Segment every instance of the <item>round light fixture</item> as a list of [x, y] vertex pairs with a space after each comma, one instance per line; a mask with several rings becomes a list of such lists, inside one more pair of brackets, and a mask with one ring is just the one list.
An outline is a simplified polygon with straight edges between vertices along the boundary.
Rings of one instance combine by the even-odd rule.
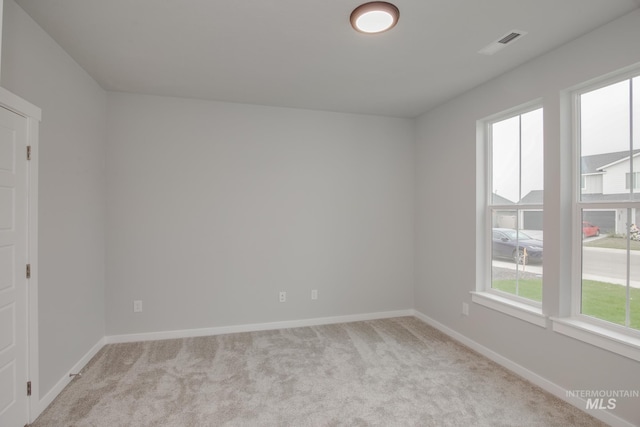
[[354, 9], [350, 17], [351, 24], [356, 31], [372, 34], [387, 31], [395, 26], [399, 18], [399, 11], [397, 7], [392, 4], [385, 2], [376, 1], [363, 4]]

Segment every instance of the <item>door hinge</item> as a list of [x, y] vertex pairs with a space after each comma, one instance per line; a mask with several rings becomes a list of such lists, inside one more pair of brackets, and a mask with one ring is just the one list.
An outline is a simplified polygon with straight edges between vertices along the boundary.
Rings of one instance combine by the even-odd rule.
[[27, 146], [27, 160], [31, 160], [31, 146]]
[[27, 396], [31, 396], [32, 392], [32, 385], [31, 381], [28, 381], [27, 384]]
[[31, 268], [30, 264], [27, 264], [26, 267], [26, 278], [29, 279], [31, 278]]

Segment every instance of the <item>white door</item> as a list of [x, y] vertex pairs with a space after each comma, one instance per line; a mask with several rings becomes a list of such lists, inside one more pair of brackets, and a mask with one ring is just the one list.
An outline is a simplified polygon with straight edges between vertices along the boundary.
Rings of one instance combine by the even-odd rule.
[[27, 119], [0, 106], [0, 426], [13, 427], [21, 427], [28, 423], [27, 380], [27, 280], [26, 275], [27, 253]]

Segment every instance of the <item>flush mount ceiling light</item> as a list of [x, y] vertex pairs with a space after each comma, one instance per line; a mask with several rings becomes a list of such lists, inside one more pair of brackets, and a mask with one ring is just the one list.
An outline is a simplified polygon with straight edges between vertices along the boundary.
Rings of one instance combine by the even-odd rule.
[[351, 24], [356, 31], [370, 34], [384, 32], [394, 27], [399, 19], [399, 11], [397, 7], [390, 3], [377, 1], [363, 4], [354, 9], [350, 17]]

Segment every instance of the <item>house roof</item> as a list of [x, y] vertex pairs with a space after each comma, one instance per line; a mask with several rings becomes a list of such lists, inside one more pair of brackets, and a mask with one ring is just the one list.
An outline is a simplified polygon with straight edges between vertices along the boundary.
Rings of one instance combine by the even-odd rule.
[[[619, 151], [621, 152], [606, 153], [587, 156], [583, 156], [581, 160], [582, 162], [582, 167], [581, 172], [583, 175], [588, 174], [593, 174], [602, 173], [602, 168], [612, 164], [629, 158], [629, 151]], [[640, 149], [633, 150], [633, 155], [640, 154]]]
[[496, 193], [493, 193], [492, 198], [492, 204], [497, 205], [506, 205], [515, 204], [514, 202], [506, 198], [501, 196]]
[[543, 197], [544, 191], [542, 190], [532, 190], [526, 195], [521, 199], [520, 203], [525, 204], [542, 204], [543, 202]]
[[[601, 168], [629, 159], [629, 151], [620, 151], [622, 152], [607, 153], [582, 157], [582, 174], [592, 174], [603, 173]], [[582, 195], [582, 201], [598, 201], [619, 200], [628, 196], [628, 194], [586, 194]], [[517, 203], [522, 204], [543, 204], [544, 190], [532, 190]], [[515, 203], [496, 194], [493, 194], [493, 204], [499, 204], [506, 205]], [[640, 154], [640, 148], [633, 151], [634, 157]]]
[[[630, 161], [629, 160], [630, 156], [626, 156], [625, 158], [614, 161], [605, 165], [601, 166], [598, 170], [603, 171], [608, 168], [617, 164]], [[634, 158], [640, 154], [640, 150], [636, 150], [633, 155]]]

